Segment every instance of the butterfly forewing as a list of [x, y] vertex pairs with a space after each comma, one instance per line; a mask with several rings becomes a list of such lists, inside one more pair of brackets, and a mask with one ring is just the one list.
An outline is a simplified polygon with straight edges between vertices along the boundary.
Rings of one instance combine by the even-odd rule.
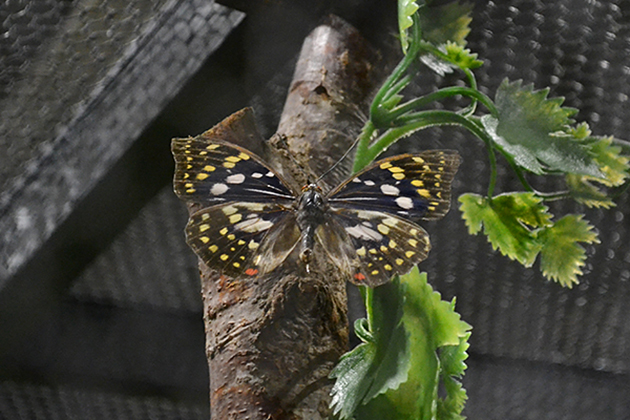
[[201, 138], [173, 139], [172, 149], [176, 164], [174, 183], [175, 192], [182, 199], [209, 205], [232, 201], [255, 202], [264, 202], [272, 200], [289, 203], [294, 199], [295, 195], [272, 169], [263, 163], [261, 159], [245, 149], [218, 141]]
[[[292, 240], [284, 237], [288, 231], [287, 226], [295, 225], [292, 214], [275, 204], [263, 203], [234, 202], [201, 209], [192, 215], [186, 228], [187, 242], [206, 265], [233, 277], [243, 273], [247, 275], [255, 275], [260, 273], [261, 262], [265, 272], [269, 271], [282, 262], [288, 253], [279, 252], [274, 256], [269, 256], [265, 250], [269, 247], [264, 245], [268, 236], [275, 237], [282, 236], [286, 240]], [[292, 250], [298, 238], [294, 238], [293, 243], [286, 246]]]
[[329, 194], [328, 200], [333, 207], [362, 210], [372, 210], [384, 212], [415, 220], [430, 220], [443, 217], [450, 207], [451, 183], [460, 163], [458, 152], [443, 150], [432, 150], [416, 154], [399, 155], [376, 162], [352, 177], [338, 187]]

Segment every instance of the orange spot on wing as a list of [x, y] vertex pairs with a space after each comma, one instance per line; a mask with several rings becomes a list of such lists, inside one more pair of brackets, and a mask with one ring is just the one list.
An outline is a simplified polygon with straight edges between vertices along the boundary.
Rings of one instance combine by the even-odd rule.
[[245, 270], [245, 274], [250, 276], [254, 276], [254, 275], [258, 274], [258, 270], [253, 268], [248, 268], [250, 269]]
[[356, 273], [354, 276], [356, 280], [361, 281], [366, 279], [365, 275], [364, 275], [361, 273]]

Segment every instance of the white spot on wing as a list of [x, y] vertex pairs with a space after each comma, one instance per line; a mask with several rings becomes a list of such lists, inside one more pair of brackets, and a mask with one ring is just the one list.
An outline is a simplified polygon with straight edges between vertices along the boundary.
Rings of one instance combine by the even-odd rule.
[[269, 171], [266, 175], [267, 177], [272, 178], [275, 176], [273, 172]]
[[382, 194], [396, 196], [400, 194], [400, 190], [396, 187], [392, 185], [387, 184], [383, 184], [380, 189], [384, 193]]
[[244, 182], [245, 180], [245, 175], [243, 174], [232, 174], [234, 175], [230, 175], [226, 178], [226, 182], [229, 184], [240, 184]]
[[260, 173], [256, 172], [255, 172], [251, 174], [252, 178], [258, 179], [263, 177], [264, 175]]
[[345, 228], [349, 235], [359, 239], [380, 241], [383, 239], [382, 235], [376, 231], [372, 229], [362, 225], [357, 225], [352, 227], [347, 227]]
[[217, 183], [212, 186], [212, 187], [210, 191], [214, 196], [223, 194], [228, 191], [229, 187], [225, 184], [221, 183]]
[[371, 180], [365, 180], [363, 183], [367, 186], [374, 186], [375, 184], [375, 182]]
[[273, 226], [273, 223], [270, 221], [264, 220], [259, 217], [255, 218], [247, 219], [234, 225], [235, 229], [249, 233], [254, 233], [266, 230]]
[[409, 209], [413, 208], [413, 202], [411, 198], [402, 196], [396, 198], [395, 201], [398, 206], [404, 209], [409, 210]]

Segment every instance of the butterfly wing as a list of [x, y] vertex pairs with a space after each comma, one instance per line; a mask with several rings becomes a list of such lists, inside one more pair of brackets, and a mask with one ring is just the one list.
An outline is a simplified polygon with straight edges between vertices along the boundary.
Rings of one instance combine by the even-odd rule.
[[257, 156], [243, 148], [220, 141], [199, 137], [172, 140], [172, 151], [176, 164], [174, 179], [174, 188], [177, 195], [183, 200], [210, 205], [232, 201], [247, 202], [260, 202], [271, 201], [289, 203], [293, 201], [295, 195], [283, 180]]
[[366, 210], [373, 210], [396, 215], [413, 220], [431, 220], [443, 217], [449, 211], [451, 194], [451, 183], [460, 163], [460, 158], [458, 152], [445, 150], [431, 150], [416, 154], [404, 154], [376, 162], [347, 180], [328, 195], [328, 201], [331, 206], [347, 209]]
[[412, 222], [403, 218], [377, 211], [346, 209], [336, 209], [332, 214], [333, 223], [329, 228], [318, 232], [318, 239], [331, 258], [346, 274], [354, 284], [375, 287], [389, 281], [393, 275], [407, 273], [415, 265], [426, 258], [430, 248], [428, 235], [424, 229]]
[[204, 262], [208, 266], [232, 277], [236, 277], [244, 274], [250, 276], [270, 272], [280, 264], [297, 244], [300, 233], [293, 213], [274, 203], [233, 202], [205, 208], [192, 215], [186, 228], [187, 243]]

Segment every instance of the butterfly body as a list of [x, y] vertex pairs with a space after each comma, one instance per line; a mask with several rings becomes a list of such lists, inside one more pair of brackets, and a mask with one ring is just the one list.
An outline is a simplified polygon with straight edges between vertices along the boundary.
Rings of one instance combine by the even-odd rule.
[[322, 193], [322, 189], [315, 184], [309, 184], [302, 188], [302, 192], [296, 203], [296, 221], [301, 233], [301, 249], [299, 255], [301, 260], [305, 266], [308, 273], [315, 242], [316, 230], [324, 221], [329, 208], [327, 201]]
[[291, 258], [295, 258], [308, 272], [314, 262], [313, 255], [316, 247], [355, 284], [374, 286], [387, 282], [393, 275], [406, 273], [416, 264], [426, 258], [430, 247], [427, 232], [416, 223], [420, 220], [430, 220], [442, 217], [450, 207], [450, 185], [460, 161], [459, 155], [452, 151], [433, 151], [395, 156], [376, 162], [325, 194], [317, 184], [308, 184], [298, 193], [260, 158], [243, 148], [221, 141], [199, 137], [186, 139], [174, 139], [172, 147], [176, 163], [174, 183], [175, 191], [182, 200], [201, 204], [203, 208], [191, 215], [186, 231], [188, 243], [205, 264], [230, 276], [252, 276], [270, 273]]

